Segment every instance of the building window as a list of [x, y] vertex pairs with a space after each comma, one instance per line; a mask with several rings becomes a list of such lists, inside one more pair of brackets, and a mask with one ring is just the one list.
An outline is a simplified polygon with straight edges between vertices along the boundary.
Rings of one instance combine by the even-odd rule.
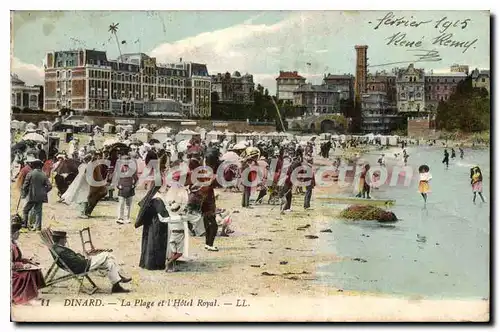
[[68, 107], [70, 110], [72, 106], [72, 102], [70, 99], [68, 102]]
[[56, 108], [59, 109], [60, 107], [60, 101], [56, 101]]
[[56, 78], [60, 78], [60, 72], [58, 71], [56, 71]]
[[92, 66], [94, 64], [94, 60], [92, 59], [90, 59], [89, 62]]
[[482, 78], [482, 82], [485, 83], [486, 82], [485, 78]]

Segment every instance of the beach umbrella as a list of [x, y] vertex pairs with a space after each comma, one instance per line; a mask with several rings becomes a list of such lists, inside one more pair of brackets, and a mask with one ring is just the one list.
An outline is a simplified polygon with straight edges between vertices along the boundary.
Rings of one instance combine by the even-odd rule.
[[112, 146], [112, 145], [117, 143], [119, 142], [118, 139], [114, 138], [111, 138], [104, 141], [103, 146]]
[[123, 153], [127, 153], [130, 151], [130, 147], [127, 145], [123, 143], [119, 142], [116, 143], [111, 145], [112, 146], [107, 147], [108, 150], [111, 151], [115, 150]]
[[183, 152], [187, 151], [189, 142], [188, 140], [184, 140], [180, 141], [177, 145], [177, 151], [179, 152]]
[[23, 152], [26, 150], [27, 146], [26, 142], [22, 141], [19, 142], [15, 144], [11, 147], [11, 151], [14, 151], [19, 150]]
[[429, 166], [425, 165], [421, 165], [419, 168], [419, 173], [429, 172], [430, 169]]
[[37, 133], [29, 133], [25, 135], [24, 134], [23, 140], [28, 141], [33, 141], [39, 143], [45, 143], [46, 141], [46, 140], [43, 135], [41, 135]]
[[77, 174], [78, 172], [78, 168], [80, 163], [76, 160], [72, 159], [66, 159], [62, 160], [54, 171], [59, 174], [69, 174], [73, 173]]
[[157, 139], [153, 139], [155, 138], [149, 140], [149, 144], [152, 145], [160, 143], [161, 142]]
[[235, 162], [240, 160], [240, 158], [237, 153], [233, 152], [234, 151], [229, 151], [222, 155], [221, 160], [226, 161]]

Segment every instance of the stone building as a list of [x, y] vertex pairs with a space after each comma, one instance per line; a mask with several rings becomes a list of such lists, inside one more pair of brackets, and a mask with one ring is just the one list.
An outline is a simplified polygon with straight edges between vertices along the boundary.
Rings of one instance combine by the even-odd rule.
[[303, 84], [293, 92], [294, 97], [293, 102], [293, 106], [301, 106], [305, 108], [306, 114], [313, 114], [340, 113], [340, 92], [330, 88], [326, 85], [321, 85]]
[[366, 133], [383, 134], [389, 133], [397, 128], [398, 121], [401, 117], [397, 113], [396, 103], [389, 100], [385, 92], [381, 91], [369, 91], [366, 93], [361, 95], [361, 114], [362, 118], [361, 125], [361, 130]]
[[412, 63], [406, 68], [397, 70], [396, 84], [397, 98], [397, 108], [399, 113], [415, 113], [424, 112], [425, 108], [425, 74], [423, 69], [416, 69]]
[[220, 73], [211, 76], [212, 80], [211, 86], [212, 92], [217, 92], [219, 98], [219, 102], [226, 102], [250, 104], [254, 102], [254, 93], [255, 85], [253, 79], [253, 75], [248, 74], [242, 75], [237, 71], [231, 75], [228, 71], [224, 74]]
[[21, 110], [27, 108], [34, 110], [40, 110], [39, 103], [40, 93], [41, 91], [39, 87], [33, 86], [29, 86], [16, 75], [11, 73], [11, 107], [17, 107]]
[[450, 66], [450, 72], [454, 72], [465, 73], [467, 76], [469, 73], [469, 66], [467, 65], [452, 64], [454, 65]]
[[293, 103], [294, 97], [294, 91], [298, 89], [300, 85], [305, 84], [306, 80], [305, 78], [299, 75], [297, 71], [289, 72], [284, 71], [280, 71], [280, 75], [276, 79], [277, 86], [276, 93], [278, 100], [283, 100], [284, 102], [288, 102]]
[[48, 53], [45, 72], [45, 110], [50, 111], [57, 111], [65, 107], [79, 111], [87, 111], [108, 112], [114, 114], [126, 114], [139, 115], [144, 113], [144, 103], [153, 101], [157, 99], [172, 99], [182, 104], [182, 109], [190, 116], [196, 116], [209, 117], [211, 113], [210, 102], [210, 79], [206, 65], [189, 62], [182, 62], [170, 64], [158, 64], [156, 58], [152, 58], [143, 53], [123, 54], [118, 60], [108, 60], [106, 52], [81, 49], [72, 51], [61, 51]]
[[471, 73], [471, 75], [473, 87], [481, 88], [485, 88], [490, 94], [490, 70], [478, 70], [476, 67]]
[[425, 111], [433, 113], [437, 110], [438, 105], [440, 101], [445, 101], [449, 99], [452, 93], [454, 93], [459, 82], [463, 80], [468, 76], [462, 72], [436, 73], [431, 72], [425, 75]]
[[327, 85], [328, 88], [332, 90], [340, 93], [340, 98], [344, 100], [354, 99], [354, 76], [350, 74], [336, 75], [328, 73], [328, 75], [325, 74], [323, 80], [323, 84]]
[[386, 94], [388, 102], [395, 102], [397, 98], [396, 79], [396, 75], [389, 73], [385, 71], [378, 71], [374, 74], [368, 73], [367, 78], [367, 93], [372, 92], [383, 92]]

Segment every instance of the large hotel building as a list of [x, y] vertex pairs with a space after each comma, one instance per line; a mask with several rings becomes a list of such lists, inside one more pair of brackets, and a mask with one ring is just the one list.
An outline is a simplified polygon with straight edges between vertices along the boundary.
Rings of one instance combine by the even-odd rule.
[[139, 115], [151, 112], [181, 113], [186, 116], [195, 117], [211, 117], [211, 80], [206, 65], [189, 62], [181, 62], [170, 64], [158, 64], [155, 58], [150, 57], [143, 53], [124, 54], [116, 60], [107, 60], [106, 52], [80, 49], [72, 51], [60, 51], [47, 54], [45, 74], [44, 105], [44, 110], [56, 112], [64, 108], [82, 111], [108, 112], [113, 114], [130, 115]]

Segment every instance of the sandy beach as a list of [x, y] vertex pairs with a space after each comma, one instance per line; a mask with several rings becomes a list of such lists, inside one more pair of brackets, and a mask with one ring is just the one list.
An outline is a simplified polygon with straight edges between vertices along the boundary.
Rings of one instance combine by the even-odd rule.
[[[316, 283], [315, 272], [317, 264], [338, 262], [346, 258], [320, 252], [319, 248], [327, 238], [343, 235], [324, 231], [341, 210], [323, 205], [313, 199], [317, 195], [336, 195], [341, 190], [335, 185], [328, 188], [315, 188], [312, 203], [314, 210], [303, 211], [303, 195], [294, 195], [292, 213], [280, 216], [278, 206], [258, 205], [251, 209], [241, 209], [241, 193], [231, 193], [219, 188], [217, 206], [230, 210], [236, 209], [240, 212], [233, 215], [234, 234], [229, 237], [217, 237], [215, 242], [220, 252], [209, 252], [203, 249], [204, 237], [191, 237], [187, 262], [178, 265], [180, 272], [149, 271], [138, 268], [142, 228], [135, 229], [133, 224], [119, 225], [115, 222], [117, 202], [99, 202], [93, 214], [93, 218], [86, 220], [77, 218], [78, 212], [75, 207], [57, 203], [56, 188], [50, 193], [49, 203], [43, 206], [43, 227], [68, 231], [69, 247], [81, 253], [82, 247], [78, 231], [84, 227], [90, 227], [94, 244], [99, 248], [111, 248], [124, 272], [133, 278], [132, 283], [123, 285], [133, 291], [127, 295], [111, 295], [109, 281], [98, 273], [91, 275], [101, 290], [91, 296], [78, 292], [77, 282], [73, 280], [42, 291], [39, 297], [44, 300], [31, 305], [12, 307], [12, 320], [17, 321], [288, 321], [487, 321], [489, 317], [489, 301], [427, 300], [420, 298], [405, 298], [349, 291]], [[22, 233], [19, 242], [24, 257], [35, 256], [45, 274], [53, 260], [37, 233]], [[137, 201], [146, 193], [142, 190], [137, 192], [133, 205], [132, 221], [138, 210]], [[13, 188], [11, 198], [11, 212], [15, 211], [19, 193]], [[91, 304], [90, 299], [102, 300]], [[307, 235], [318, 236], [311, 240]]]

